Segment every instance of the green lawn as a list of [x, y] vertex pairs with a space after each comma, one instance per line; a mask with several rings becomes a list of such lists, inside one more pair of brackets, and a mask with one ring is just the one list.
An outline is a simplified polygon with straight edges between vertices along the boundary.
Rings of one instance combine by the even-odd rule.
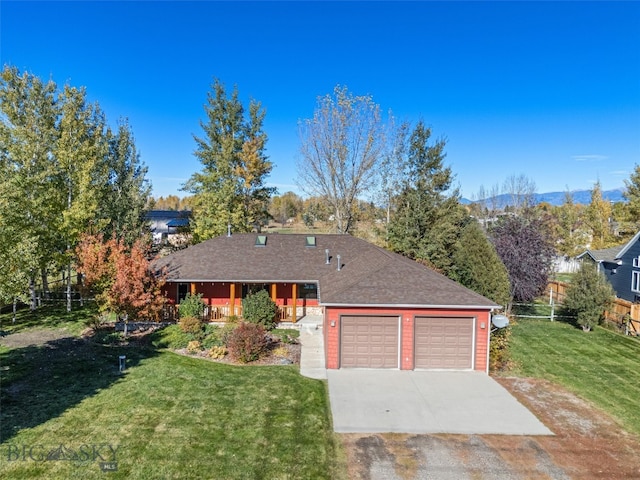
[[545, 378], [563, 385], [581, 397], [592, 402], [617, 418], [627, 430], [640, 435], [640, 340], [620, 335], [599, 327], [588, 333], [567, 323], [542, 320], [519, 319], [513, 327], [511, 346], [512, 354], [517, 366], [513, 373], [518, 375]]
[[74, 303], [71, 313], [66, 311], [66, 306], [63, 302], [59, 302], [52, 306], [45, 306], [32, 312], [28, 307], [22, 307], [17, 312], [15, 324], [12, 313], [0, 314], [0, 330], [7, 334], [36, 329], [49, 328], [63, 329], [73, 335], [77, 335], [87, 328], [86, 322], [98, 315], [98, 311], [94, 302], [87, 301], [83, 307], [79, 307], [77, 303]]
[[[296, 366], [230, 366], [153, 349], [149, 344], [110, 346], [73, 338], [48, 343], [46, 347], [0, 348], [2, 384], [0, 402], [0, 478], [88, 479], [97, 478], [169, 479], [175, 478], [258, 479], [316, 479], [343, 478], [342, 454], [331, 425], [326, 383], [301, 377]], [[127, 370], [121, 375], [117, 367], [118, 355], [127, 355]], [[105, 473], [100, 469], [115, 467], [117, 471]]]

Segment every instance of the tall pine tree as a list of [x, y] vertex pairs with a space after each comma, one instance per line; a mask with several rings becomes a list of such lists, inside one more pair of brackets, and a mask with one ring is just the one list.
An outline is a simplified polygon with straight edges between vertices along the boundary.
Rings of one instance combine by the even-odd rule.
[[203, 166], [202, 171], [193, 174], [183, 189], [194, 195], [192, 217], [192, 230], [194, 241], [199, 242], [227, 232], [227, 225], [231, 225], [234, 231], [246, 232], [259, 227], [266, 219], [269, 199], [276, 189], [265, 186], [265, 180], [272, 168], [272, 163], [268, 161], [265, 151], [267, 137], [262, 128], [265, 113], [258, 102], [250, 101], [248, 118], [245, 119], [245, 110], [238, 97], [237, 88], [228, 96], [223, 84], [216, 78], [204, 109], [208, 120], [200, 122], [205, 137], [194, 136], [197, 146], [195, 154]]
[[465, 214], [459, 202], [459, 191], [451, 188], [454, 177], [450, 168], [444, 166], [444, 149], [446, 141], [441, 139], [431, 143], [431, 131], [421, 120], [410, 134], [407, 161], [407, 168], [402, 190], [396, 201], [397, 209], [390, 221], [388, 234], [390, 249], [426, 264], [448, 275], [452, 266], [452, 256]]

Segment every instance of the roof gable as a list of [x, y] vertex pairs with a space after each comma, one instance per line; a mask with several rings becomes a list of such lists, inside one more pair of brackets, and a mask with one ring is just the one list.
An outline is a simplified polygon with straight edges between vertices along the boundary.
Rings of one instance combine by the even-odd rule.
[[599, 263], [604, 262], [617, 263], [640, 238], [640, 231], [635, 234], [633, 238], [624, 244], [604, 249], [594, 250], [588, 250], [577, 256], [576, 258], [580, 259], [586, 255], [590, 256], [595, 261]]

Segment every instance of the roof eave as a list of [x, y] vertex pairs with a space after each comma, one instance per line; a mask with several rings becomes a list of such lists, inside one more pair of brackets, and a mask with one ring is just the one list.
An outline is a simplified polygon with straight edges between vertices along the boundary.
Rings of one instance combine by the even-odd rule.
[[194, 282], [209, 283], [287, 283], [308, 284], [312, 283], [317, 284], [319, 280], [291, 279], [231, 279], [227, 278], [215, 279], [208, 278], [204, 279], [198, 278], [173, 278], [171, 279], [166, 279], [165, 282], [170, 283], [190, 283]]
[[441, 305], [429, 304], [368, 304], [360, 303], [356, 304], [334, 303], [321, 303], [321, 306], [328, 307], [372, 308], [405, 308], [410, 309], [417, 308], [422, 309], [426, 308], [433, 309], [470, 310], [487, 310], [491, 311], [493, 310], [502, 309], [503, 307], [499, 305]]

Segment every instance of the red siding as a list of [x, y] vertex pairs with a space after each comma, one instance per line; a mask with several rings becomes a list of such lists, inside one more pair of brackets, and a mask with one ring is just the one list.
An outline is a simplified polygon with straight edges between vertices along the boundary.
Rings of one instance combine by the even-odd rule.
[[[230, 301], [230, 282], [195, 282], [195, 294], [201, 294], [204, 301], [209, 305], [219, 306], [228, 305]], [[292, 284], [278, 284], [276, 294], [277, 294], [276, 303], [279, 306], [289, 306], [293, 305], [292, 289]], [[178, 283], [170, 282], [163, 287], [163, 292], [164, 296], [173, 302], [177, 302], [177, 295]], [[297, 298], [297, 307], [314, 306], [318, 306], [318, 299], [312, 299], [308, 300]], [[236, 305], [241, 305], [241, 300], [242, 284], [237, 284], [236, 289]], [[271, 291], [269, 288], [269, 293], [271, 296]]]
[[402, 370], [410, 370], [414, 368], [413, 362], [414, 358], [414, 316], [461, 317], [475, 317], [476, 323], [473, 370], [488, 372], [488, 337], [490, 329], [489, 318], [491, 314], [487, 310], [447, 309], [403, 309], [381, 308], [348, 308], [326, 307], [324, 330], [325, 334], [325, 347], [326, 367], [330, 369], [339, 368], [340, 343], [340, 315], [402, 315], [401, 330], [401, 360], [400, 365]]

